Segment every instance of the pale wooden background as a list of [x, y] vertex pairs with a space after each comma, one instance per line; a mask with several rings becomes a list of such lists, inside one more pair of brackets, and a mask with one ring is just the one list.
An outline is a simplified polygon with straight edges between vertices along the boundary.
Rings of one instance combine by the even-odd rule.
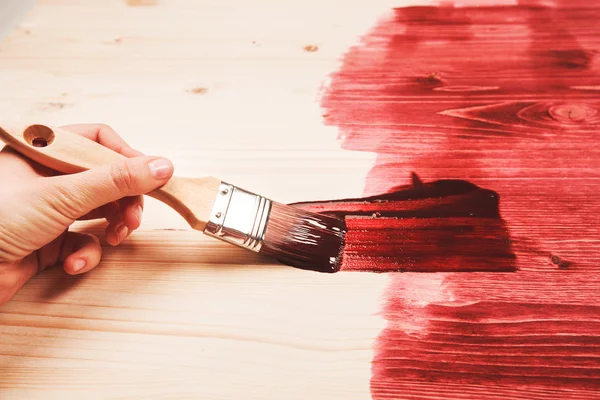
[[[328, 0], [285, 2], [278, 0], [241, 1], [147, 0], [41, 0], [0, 46], [0, 104], [3, 115], [51, 124], [102, 122], [111, 125], [133, 146], [146, 153], [170, 156], [179, 175], [193, 176], [211, 174], [284, 202], [362, 195], [365, 175], [373, 164], [374, 154], [340, 150], [337, 129], [323, 125], [318, 95], [345, 50], [393, 5], [403, 5], [409, 2]], [[103, 264], [87, 276], [72, 278], [55, 269], [31, 281], [11, 302], [0, 308], [0, 398], [82, 398], [327, 399], [368, 399], [374, 341], [386, 322], [378, 315], [389, 276], [354, 273], [330, 275], [309, 273], [273, 264], [192, 231], [178, 214], [148, 197], [142, 228], [118, 249], [106, 248]], [[305, 46], [318, 46], [318, 51], [305, 51]]]

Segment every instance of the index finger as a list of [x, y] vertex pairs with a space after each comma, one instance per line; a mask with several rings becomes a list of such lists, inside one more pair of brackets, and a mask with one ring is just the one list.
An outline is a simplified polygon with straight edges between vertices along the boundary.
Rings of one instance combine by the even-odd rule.
[[87, 138], [95, 141], [106, 147], [127, 157], [132, 157], [141, 156], [144, 154], [132, 148], [131, 148], [127, 142], [109, 126], [105, 124], [73, 124], [64, 126], [62, 128], [78, 134]]

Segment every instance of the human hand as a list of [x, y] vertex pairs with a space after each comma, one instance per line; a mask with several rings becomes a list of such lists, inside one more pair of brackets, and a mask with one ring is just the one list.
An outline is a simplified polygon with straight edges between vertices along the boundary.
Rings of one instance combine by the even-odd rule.
[[105, 219], [109, 222], [105, 232], [106, 242], [115, 247], [140, 226], [143, 209], [143, 195], [165, 184], [173, 174], [173, 165], [167, 159], [146, 156], [133, 149], [110, 127], [103, 125], [71, 125], [64, 128], [95, 141], [129, 158], [117, 164], [95, 168], [76, 174], [60, 175], [20, 155], [9, 147], [5, 147], [0, 154], [0, 304], [7, 302], [25, 283], [39, 272], [52, 265], [61, 264], [68, 274], [79, 274], [87, 272], [97, 266], [101, 258], [102, 251], [98, 237], [88, 234], [68, 231], [69, 227], [77, 220]]

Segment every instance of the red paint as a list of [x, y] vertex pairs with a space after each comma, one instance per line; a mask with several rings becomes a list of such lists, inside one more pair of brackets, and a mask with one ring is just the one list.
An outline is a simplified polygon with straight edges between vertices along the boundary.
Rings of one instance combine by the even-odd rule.
[[[353, 238], [389, 252], [387, 232], [395, 232], [398, 246], [404, 245], [399, 236], [408, 235], [412, 255], [397, 262], [361, 261], [359, 254], [368, 255], [367, 249], [356, 249], [342, 269], [393, 270], [435, 265], [439, 269], [467, 264], [443, 260], [441, 248], [456, 253], [456, 246], [434, 246], [416, 251], [422, 224], [433, 224], [432, 236], [437, 228], [473, 223], [482, 230], [497, 223], [493, 238], [506, 228], [514, 255], [515, 273], [390, 274], [391, 281], [382, 314], [388, 325], [376, 340], [371, 386], [374, 399], [507, 398], [596, 398], [600, 388], [600, 203], [597, 196], [600, 179], [600, 149], [596, 135], [600, 126], [600, 3], [583, 0], [523, 1], [514, 6], [451, 7], [411, 7], [395, 9], [346, 53], [340, 70], [334, 73], [323, 99], [325, 122], [338, 127], [345, 150], [377, 152], [377, 162], [367, 176], [365, 196], [396, 191], [392, 188], [405, 181], [409, 171], [416, 171], [429, 184], [450, 179], [470, 182], [498, 194], [500, 216], [485, 220], [457, 215], [430, 216], [418, 213], [439, 208], [447, 196], [393, 201], [384, 204], [348, 202], [308, 205], [326, 211], [338, 207], [348, 213], [351, 229], [375, 232], [379, 223], [389, 230]], [[351, 214], [359, 211], [404, 213], [401, 219], [361, 219]], [[490, 253], [491, 263], [480, 263], [481, 269], [504, 265]], [[472, 239], [484, 243], [485, 234]], [[431, 263], [418, 255], [441, 261]]]
[[295, 206], [313, 212], [333, 215], [345, 219], [347, 230], [341, 270], [384, 272], [399, 271], [443, 272], [454, 271], [515, 271], [514, 255], [510, 249], [510, 239], [504, 223], [498, 213], [498, 194], [461, 180], [443, 180], [424, 184], [414, 173], [412, 185], [395, 187], [386, 193], [363, 198], [332, 201], [296, 203]]

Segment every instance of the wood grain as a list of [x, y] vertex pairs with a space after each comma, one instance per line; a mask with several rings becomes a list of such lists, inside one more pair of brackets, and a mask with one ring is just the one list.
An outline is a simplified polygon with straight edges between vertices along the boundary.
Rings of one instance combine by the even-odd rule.
[[[504, 399], [590, 399], [598, 396], [600, 367], [599, 274], [600, 251], [597, 191], [600, 155], [596, 141], [599, 78], [596, 59], [598, 49], [597, 6], [580, 2], [479, 2], [465, 1], [462, 8], [406, 7], [409, 2], [327, 1], [286, 4], [270, 0], [241, 4], [236, 1], [107, 1], [42, 0], [7, 40], [0, 44], [0, 105], [5, 113], [56, 125], [78, 122], [108, 122], [133, 146], [146, 153], [170, 156], [180, 176], [218, 176], [282, 202], [359, 197], [409, 183], [412, 170], [427, 182], [443, 179], [463, 179], [500, 194], [500, 212], [510, 235], [518, 273], [365, 273], [314, 274], [283, 267], [193, 232], [181, 216], [153, 199], [147, 201], [142, 228], [119, 248], [106, 247], [101, 267], [77, 279], [52, 269], [34, 279], [11, 302], [0, 308], [0, 397], [36, 399], [61, 398], [209, 398], [416, 399], [481, 398]], [[83, 223], [76, 228], [101, 233], [101, 227]]]
[[342, 66], [334, 73], [324, 99], [327, 122], [339, 127], [345, 149], [378, 152], [376, 164], [367, 177], [366, 194], [385, 192], [410, 168], [425, 180], [463, 179], [498, 193], [501, 217], [505, 219], [519, 272], [507, 275], [483, 273], [424, 276], [403, 275], [392, 277], [383, 311], [389, 325], [379, 336], [373, 365], [372, 392], [375, 399], [408, 398], [596, 398], [600, 385], [600, 306], [598, 302], [600, 250], [600, 207], [595, 188], [600, 177], [600, 155], [595, 137], [599, 104], [595, 90], [600, 74], [595, 62], [600, 34], [596, 22], [600, 8], [585, 2], [556, 2], [552, 5], [528, 2], [454, 8], [450, 6], [421, 6], [392, 9], [345, 56]]
[[[0, 104], [4, 115], [58, 126], [75, 123], [100, 122], [111, 125], [130, 145], [147, 154], [168, 156], [174, 163], [176, 174], [183, 177], [215, 176], [283, 202], [360, 195], [374, 156], [341, 150], [335, 129], [324, 126], [317, 98], [323, 81], [345, 49], [373, 20], [363, 21], [365, 14], [374, 17], [381, 11], [361, 4], [342, 10], [332, 3], [319, 13], [310, 5], [293, 5], [267, 0], [240, 5], [239, 1], [158, 1], [156, 5], [129, 7], [125, 1], [42, 0], [0, 47]], [[370, 397], [372, 346], [385, 321], [378, 314], [387, 277], [314, 274], [277, 264], [194, 232], [178, 213], [152, 198], [146, 199], [141, 227], [120, 248], [105, 247], [101, 266], [77, 280], [55, 269], [46, 271], [28, 284], [12, 301], [0, 309], [0, 398], [51, 399], [89, 398], [94, 399], [251, 399], [309, 397], [316, 399], [364, 399]], [[101, 233], [102, 227], [81, 223], [75, 229]], [[304, 51], [306, 45], [319, 46], [318, 51]], [[344, 186], [330, 183], [340, 179], [349, 183]]]

